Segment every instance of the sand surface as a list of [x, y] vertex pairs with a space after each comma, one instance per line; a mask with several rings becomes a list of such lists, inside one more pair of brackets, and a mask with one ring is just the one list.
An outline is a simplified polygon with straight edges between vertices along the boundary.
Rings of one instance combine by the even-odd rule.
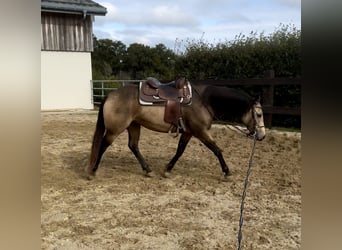
[[[41, 163], [41, 227], [42, 249], [219, 249], [237, 249], [237, 242], [241, 197], [253, 141], [222, 125], [214, 125], [211, 130], [218, 145], [223, 149], [223, 153], [232, 174], [227, 182], [222, 181], [221, 169], [215, 156], [197, 138], [192, 138], [183, 155], [177, 163], [170, 178], [163, 178], [162, 174], [165, 166], [175, 153], [178, 140], [167, 135], [143, 129], [141, 133], [140, 150], [156, 175], [152, 178], [145, 177], [139, 164], [128, 148], [127, 132], [121, 134], [103, 156], [96, 178], [90, 181], [85, 178], [84, 169], [88, 161], [92, 137], [97, 117], [97, 111], [89, 112], [42, 112]], [[245, 203], [242, 249], [300, 249], [301, 233], [301, 134], [268, 130], [266, 139], [257, 143]]]

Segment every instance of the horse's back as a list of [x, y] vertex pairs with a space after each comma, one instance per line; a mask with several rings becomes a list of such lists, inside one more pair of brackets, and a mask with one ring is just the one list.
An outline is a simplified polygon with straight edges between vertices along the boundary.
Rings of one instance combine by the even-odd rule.
[[112, 91], [108, 94], [103, 107], [103, 112], [106, 128], [121, 127], [127, 126], [131, 123], [135, 113], [137, 112], [138, 106], [137, 100], [138, 90], [138, 86], [134, 85], [127, 85], [123, 87], [116, 90]]

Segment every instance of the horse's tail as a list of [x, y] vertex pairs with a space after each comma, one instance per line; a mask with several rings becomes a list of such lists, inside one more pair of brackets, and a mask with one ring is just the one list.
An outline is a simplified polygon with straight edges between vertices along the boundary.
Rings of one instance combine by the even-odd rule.
[[92, 144], [90, 158], [90, 163], [88, 171], [94, 170], [92, 168], [94, 167], [98, 157], [102, 142], [104, 138], [105, 128], [104, 120], [103, 109], [106, 99], [107, 98], [105, 98], [100, 105], [98, 113], [98, 117], [94, 134]]

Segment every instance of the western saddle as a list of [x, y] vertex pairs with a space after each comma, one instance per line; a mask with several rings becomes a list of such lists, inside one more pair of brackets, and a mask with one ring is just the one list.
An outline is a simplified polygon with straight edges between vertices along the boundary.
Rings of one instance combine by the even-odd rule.
[[142, 105], [152, 105], [165, 106], [164, 121], [171, 124], [169, 132], [171, 134], [172, 129], [176, 128], [176, 136], [178, 136], [179, 132], [185, 131], [185, 127], [182, 120], [181, 113], [181, 105], [190, 105], [192, 97], [192, 92], [190, 83], [184, 78], [180, 78], [174, 81], [167, 83], [162, 83], [155, 78], [149, 77], [144, 81], [140, 82], [139, 89], [139, 103]]

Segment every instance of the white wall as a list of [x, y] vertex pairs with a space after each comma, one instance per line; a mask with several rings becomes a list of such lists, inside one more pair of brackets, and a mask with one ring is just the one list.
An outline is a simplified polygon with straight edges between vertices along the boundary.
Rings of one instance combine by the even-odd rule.
[[67, 52], [41, 51], [41, 110], [48, 110], [71, 109], [93, 109], [93, 106], [91, 102], [91, 95], [90, 80], [92, 79], [91, 64], [91, 54], [88, 52]]

